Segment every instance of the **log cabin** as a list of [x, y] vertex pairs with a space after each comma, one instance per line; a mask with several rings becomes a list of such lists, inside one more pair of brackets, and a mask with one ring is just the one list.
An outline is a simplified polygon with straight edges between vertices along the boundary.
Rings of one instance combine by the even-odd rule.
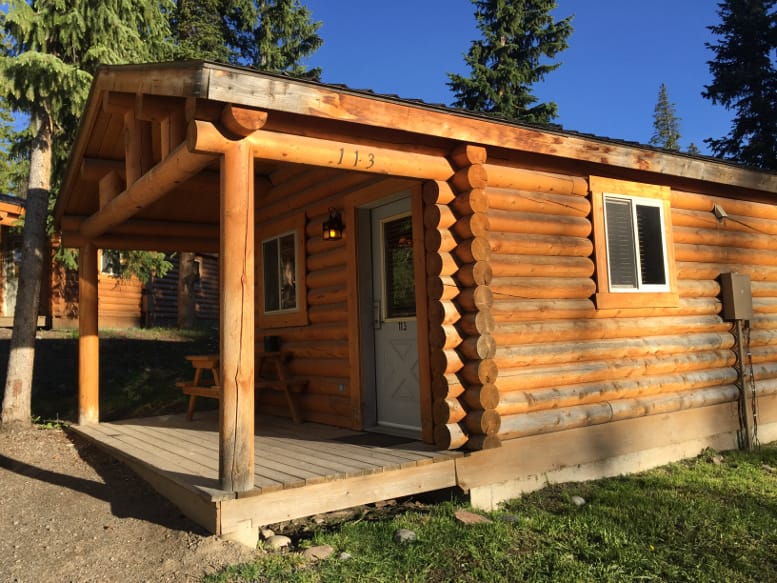
[[[186, 327], [210, 327], [218, 321], [218, 258], [213, 254], [184, 255], [185, 260], [194, 266], [181, 275], [180, 269], [182, 254], [172, 253], [168, 258], [172, 265], [171, 269], [164, 277], [153, 277], [146, 283], [141, 282], [136, 276], [123, 273], [121, 250], [105, 249], [98, 252], [98, 312], [99, 326], [104, 329], [163, 327], [174, 327], [179, 324], [178, 311], [179, 302], [186, 301], [191, 304], [191, 316]], [[50, 277], [46, 276], [43, 281], [49, 286], [49, 301], [41, 304], [41, 314], [45, 316], [49, 326], [56, 329], [78, 327], [79, 295], [77, 270], [68, 269], [55, 256], [61, 245], [60, 237], [54, 236], [51, 241], [52, 255], [50, 265]], [[180, 293], [185, 285], [188, 291], [182, 298]]]
[[[98, 249], [145, 249], [218, 253], [220, 263], [218, 461], [208, 476], [210, 509], [200, 511], [189, 492], [176, 501], [215, 533], [253, 542], [258, 525], [325, 509], [311, 506], [310, 498], [325, 497], [329, 508], [452, 485], [469, 492], [473, 504], [484, 508], [550, 481], [583, 479], [637, 470], [695, 454], [705, 447], [732, 448], [777, 438], [777, 176], [722, 161], [546, 127], [536, 127], [407, 100], [200, 61], [103, 67], [96, 76], [55, 212], [63, 244], [80, 249], [79, 423], [77, 429], [147, 469], [157, 463], [119, 444], [120, 427], [100, 432], [97, 362]], [[388, 433], [415, 439], [442, 455], [432, 465], [406, 464], [382, 473], [380, 489], [361, 474], [358, 489], [344, 478], [271, 492], [260, 485], [260, 468], [273, 451], [259, 444], [257, 413], [290, 417], [282, 392], [258, 390], [258, 362], [265, 354], [265, 340], [279, 341], [290, 375], [305, 382], [296, 396], [302, 431], [318, 435], [324, 427]], [[148, 479], [173, 498], [172, 480], [193, 470], [181, 469]]]
[[[115, 250], [104, 250], [98, 257], [99, 270], [98, 281], [100, 301], [98, 311], [100, 327], [113, 328], [161, 326], [176, 326], [178, 319], [179, 291], [183, 283], [191, 288], [186, 297], [191, 303], [191, 324], [195, 326], [208, 326], [218, 321], [218, 258], [212, 254], [198, 254], [186, 259], [194, 265], [185, 274], [190, 281], [179, 282], [180, 253], [169, 256], [173, 267], [165, 277], [154, 278], [144, 286], [136, 277], [122, 277], [119, 252]], [[78, 273], [67, 269], [55, 256], [62, 243], [56, 234], [48, 242], [49, 260], [42, 276], [38, 326], [49, 328], [72, 328], [78, 326]], [[21, 227], [24, 213], [24, 199], [0, 194], [0, 326], [13, 327], [19, 267], [21, 261], [22, 235]]]
[[19, 228], [20, 220], [24, 213], [24, 201], [12, 196], [0, 195], [0, 325], [7, 326], [12, 325], [18, 281], [19, 264], [21, 259], [21, 232]]

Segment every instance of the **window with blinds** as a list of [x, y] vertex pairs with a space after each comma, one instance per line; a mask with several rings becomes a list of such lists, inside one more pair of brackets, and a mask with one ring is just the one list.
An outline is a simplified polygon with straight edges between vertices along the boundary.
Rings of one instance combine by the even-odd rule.
[[664, 238], [663, 206], [660, 200], [606, 195], [604, 197], [604, 212], [606, 236], [607, 260], [610, 291], [666, 291], [668, 283], [666, 255], [666, 244]]
[[677, 271], [675, 264], [671, 204], [671, 189], [666, 186], [642, 183], [599, 176], [589, 176], [589, 184], [591, 205], [593, 256], [595, 267], [596, 294], [593, 298], [597, 309], [634, 309], [678, 306]]

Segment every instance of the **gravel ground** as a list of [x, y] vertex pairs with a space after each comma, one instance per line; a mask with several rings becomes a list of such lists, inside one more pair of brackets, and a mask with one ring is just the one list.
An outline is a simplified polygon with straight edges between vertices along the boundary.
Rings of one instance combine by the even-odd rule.
[[59, 429], [33, 429], [28, 431], [0, 434], [0, 581], [29, 583], [60, 582], [185, 582], [196, 581], [225, 565], [249, 561], [256, 551], [212, 536], [186, 518], [172, 505], [158, 495], [130, 470], [94, 447]]

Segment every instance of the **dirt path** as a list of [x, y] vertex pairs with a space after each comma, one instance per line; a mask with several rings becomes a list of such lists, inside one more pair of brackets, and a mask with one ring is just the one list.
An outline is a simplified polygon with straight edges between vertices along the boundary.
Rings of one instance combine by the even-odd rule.
[[25, 583], [64, 582], [180, 582], [199, 581], [203, 575], [225, 565], [249, 560], [254, 553], [248, 548], [212, 537], [181, 515], [177, 509], [155, 493], [128, 469], [95, 448], [60, 430], [36, 430], [16, 434], [0, 433], [0, 581]]

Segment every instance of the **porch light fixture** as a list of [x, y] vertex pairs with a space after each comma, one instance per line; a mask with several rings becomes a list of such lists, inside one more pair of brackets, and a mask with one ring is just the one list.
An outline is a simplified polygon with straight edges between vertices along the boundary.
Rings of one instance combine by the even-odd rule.
[[345, 227], [340, 213], [333, 208], [329, 208], [329, 218], [323, 222], [323, 240], [338, 240], [342, 239], [343, 233]]

